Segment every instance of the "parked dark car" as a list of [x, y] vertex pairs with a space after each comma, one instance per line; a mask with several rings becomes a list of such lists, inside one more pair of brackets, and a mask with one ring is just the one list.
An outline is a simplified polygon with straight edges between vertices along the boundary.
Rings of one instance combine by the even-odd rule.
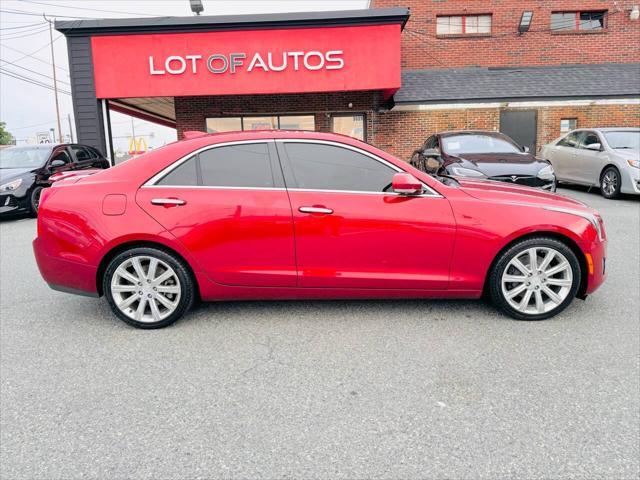
[[99, 151], [92, 147], [75, 144], [41, 144], [11, 147], [0, 150], [0, 216], [7, 216], [17, 214], [25, 214], [37, 215], [40, 196], [43, 189], [51, 185], [50, 176], [62, 172], [85, 169], [96, 168], [104, 169], [110, 166], [109, 162]]
[[413, 153], [410, 163], [415, 167], [428, 173], [435, 174], [439, 173], [448, 175], [499, 181], [540, 188], [555, 192], [556, 184], [555, 174], [550, 162], [537, 158], [529, 152], [527, 147], [521, 147], [509, 137], [501, 133], [486, 131], [450, 131], [436, 134], [428, 138], [424, 144]]

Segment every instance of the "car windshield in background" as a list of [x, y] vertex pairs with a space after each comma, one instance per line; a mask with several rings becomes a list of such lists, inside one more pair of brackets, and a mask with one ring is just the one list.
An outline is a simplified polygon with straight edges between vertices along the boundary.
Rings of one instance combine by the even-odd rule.
[[42, 166], [50, 155], [51, 151], [50, 149], [29, 147], [12, 147], [0, 150], [0, 168], [4, 169], [19, 168], [34, 168]]
[[516, 145], [504, 139], [488, 135], [454, 135], [442, 138], [444, 152], [452, 155], [469, 154], [496, 153], [522, 153]]
[[604, 132], [607, 142], [613, 149], [629, 149], [640, 150], [640, 130], [635, 131], [612, 131]]

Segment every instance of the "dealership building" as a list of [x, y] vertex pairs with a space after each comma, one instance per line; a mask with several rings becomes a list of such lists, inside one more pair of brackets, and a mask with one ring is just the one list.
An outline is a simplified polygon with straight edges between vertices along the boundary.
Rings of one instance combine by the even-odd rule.
[[74, 110], [78, 140], [113, 155], [110, 112], [116, 111], [177, 129], [178, 139], [188, 130], [216, 132], [275, 128], [332, 131], [363, 139], [406, 160], [427, 137], [441, 130], [480, 129], [503, 131], [534, 151], [567, 130], [579, 127], [640, 126], [640, 21], [633, 2], [596, 0], [551, 2], [511, 1], [470, 2], [466, 1], [374, 0], [368, 10], [229, 16], [209, 16], [57, 21], [55, 27], [67, 37]]

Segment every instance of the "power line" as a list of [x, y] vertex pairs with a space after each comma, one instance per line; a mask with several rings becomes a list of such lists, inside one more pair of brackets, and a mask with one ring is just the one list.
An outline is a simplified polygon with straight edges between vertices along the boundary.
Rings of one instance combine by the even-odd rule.
[[45, 22], [38, 22], [40, 23], [35, 23], [27, 24], [22, 26], [10, 27], [2, 27], [1, 26], [0, 31], [5, 30], [27, 29], [31, 27], [40, 26], [45, 24]]
[[[42, 33], [48, 30], [48, 27], [44, 27], [46, 28], [41, 28], [27, 32], [19, 32], [21, 33], [16, 35], [10, 34], [0, 35], [0, 40], [6, 41], [7, 40], [12, 40], [31, 36], [36, 35], [40, 33]], [[15, 33], [17, 32], [12, 32]]]
[[142, 13], [135, 13], [123, 11], [108, 10], [85, 7], [70, 6], [39, 1], [31, 0], [21, 0], [22, 2], [43, 5], [54, 7], [64, 8], [78, 10], [91, 11], [107, 13], [113, 13], [131, 15], [140, 15], [152, 17], [157, 15]]
[[[9, 64], [13, 66], [29, 72], [46, 78], [52, 81], [52, 77], [50, 76], [22, 66], [18, 65], [14, 63], [3, 60], [0, 59], [0, 61], [4, 62], [5, 64]], [[63, 80], [58, 80], [57, 79], [58, 83], [62, 83], [68, 85], [70, 88], [71, 84], [70, 83]]]
[[55, 123], [57, 121], [53, 120], [52, 121], [46, 122], [41, 123], [32, 125], [24, 126], [12, 128], [8, 129], [12, 131], [19, 130], [36, 127], [46, 125], [50, 125]]
[[[0, 12], [10, 14], [20, 15], [35, 16], [41, 17], [43, 14], [30, 12], [22, 10], [14, 10], [0, 9]], [[78, 19], [84, 19], [95, 20], [95, 17], [88, 17], [68, 15], [49, 15], [53, 17], [58, 17]]]
[[[51, 62], [42, 59], [30, 54], [27, 54], [24, 52], [14, 48], [7, 45], [0, 44], [0, 47], [8, 49], [20, 54], [24, 55], [23, 57], [17, 60], [10, 61], [4, 61], [8, 63], [13, 64], [27, 57], [31, 58], [41, 63], [51, 66]], [[68, 74], [69, 70], [61, 66], [57, 65], [56, 64], [56, 68], [65, 72]]]
[[[53, 91], [55, 90], [53, 86], [43, 83], [38, 80], [27, 77], [17, 73], [18, 72], [13, 72], [2, 67], [0, 67], [0, 74], [11, 77], [15, 79], [21, 80], [27, 83], [30, 83]], [[71, 95], [71, 92], [64, 90], [58, 89], [59, 92], [69, 95]]]
[[[39, 52], [50, 46], [51, 44], [55, 42], [61, 38], [63, 38], [63, 35], [60, 35], [53, 40], [53, 42], [49, 42], [30, 53], [29, 54], [25, 54], [21, 57], [17, 59], [13, 60], [14, 63], [22, 60], [25, 58], [29, 57], [33, 57], [34, 54]], [[4, 46], [8, 48], [5, 44]]]

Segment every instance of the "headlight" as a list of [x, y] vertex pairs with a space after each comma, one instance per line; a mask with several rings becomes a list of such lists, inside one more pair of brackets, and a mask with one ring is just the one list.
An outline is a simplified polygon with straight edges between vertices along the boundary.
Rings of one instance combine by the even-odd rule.
[[631, 167], [640, 168], [640, 161], [636, 160], [632, 160], [631, 159], [627, 160], [627, 162]]
[[452, 166], [454, 167], [450, 167], [450, 169], [453, 175], [461, 176], [466, 177], [475, 177], [477, 178], [484, 177], [486, 176], [482, 173], [478, 171], [462, 167]]
[[17, 179], [2, 185], [0, 185], [0, 192], [8, 192], [16, 190], [22, 183], [24, 181], [21, 179]]
[[555, 173], [553, 168], [551, 165], [547, 165], [549, 166], [544, 167], [538, 172], [537, 177], [540, 179], [544, 180], [548, 180], [550, 181], [555, 179]]
[[600, 241], [604, 241], [604, 236], [603, 229], [601, 223], [598, 218], [594, 215], [587, 212], [565, 208], [548, 206], [543, 208], [550, 211], [554, 211], [579, 216], [587, 220], [592, 224], [596, 231]]

